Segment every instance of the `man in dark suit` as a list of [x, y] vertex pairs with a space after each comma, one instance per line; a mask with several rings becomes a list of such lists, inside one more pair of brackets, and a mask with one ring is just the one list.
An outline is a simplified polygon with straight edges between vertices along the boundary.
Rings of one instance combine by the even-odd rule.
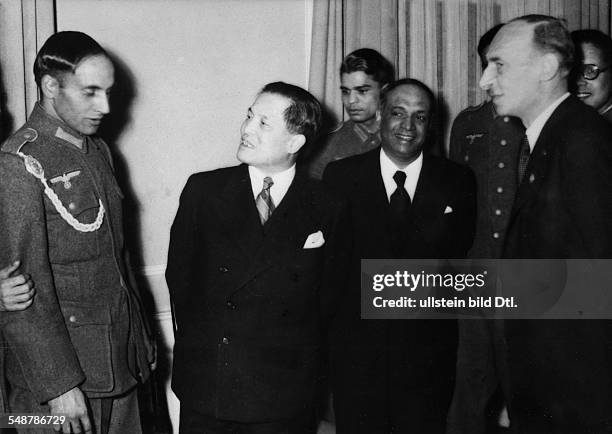
[[[572, 65], [574, 49], [569, 32], [560, 20], [548, 16], [530, 15], [512, 20], [496, 35], [487, 54], [488, 65], [479, 83], [489, 94], [499, 114], [519, 116], [527, 129], [519, 155], [517, 175], [519, 186], [511, 213], [503, 254], [505, 258], [555, 259], [560, 258], [612, 258], [612, 157], [611, 153], [612, 133], [607, 122], [592, 109], [567, 93], [567, 76]], [[512, 320], [505, 323], [510, 390], [507, 398], [512, 431], [520, 433], [612, 433], [612, 402], [609, 321], [581, 320]], [[521, 286], [528, 289], [530, 282], [526, 281]]]
[[403, 79], [392, 84], [383, 92], [381, 129], [382, 147], [329, 165], [324, 176], [324, 181], [349, 199], [351, 225], [354, 245], [349, 280], [352, 292], [335, 322], [333, 331], [332, 384], [338, 433], [369, 434], [396, 432], [442, 433], [453, 390], [457, 340], [456, 321], [447, 320], [360, 320], [360, 258], [463, 258], [470, 247], [474, 236], [476, 187], [474, 176], [469, 169], [441, 158], [423, 154], [434, 110], [434, 95], [428, 87], [415, 79]]
[[237, 156], [243, 165], [196, 174], [190, 177], [182, 193], [178, 212], [172, 227], [166, 277], [174, 305], [177, 323], [173, 373], [173, 388], [181, 402], [180, 433], [310, 433], [316, 430], [312, 416], [315, 385], [325, 327], [338, 301], [349, 240], [343, 202], [323, 188], [322, 184], [295, 173], [295, 161], [301, 148], [312, 141], [320, 127], [321, 109], [315, 98], [302, 88], [280, 82], [267, 85], [261, 90], [243, 122]]

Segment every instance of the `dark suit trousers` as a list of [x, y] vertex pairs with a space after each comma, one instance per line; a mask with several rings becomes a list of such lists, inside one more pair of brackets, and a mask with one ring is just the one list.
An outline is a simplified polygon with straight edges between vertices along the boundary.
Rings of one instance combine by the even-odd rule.
[[182, 404], [180, 413], [179, 434], [312, 434], [316, 433], [316, 425], [314, 417], [314, 413], [310, 410], [306, 411], [292, 419], [261, 423], [246, 423], [222, 420], [201, 413]]

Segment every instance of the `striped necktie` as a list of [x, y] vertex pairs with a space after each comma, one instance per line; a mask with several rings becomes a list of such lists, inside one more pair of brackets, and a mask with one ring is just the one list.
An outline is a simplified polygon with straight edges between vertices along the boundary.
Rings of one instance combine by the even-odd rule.
[[263, 181], [263, 187], [261, 191], [258, 195], [256, 199], [256, 205], [260, 218], [261, 224], [264, 225], [271, 215], [275, 208], [272, 198], [270, 194], [270, 188], [274, 183], [271, 177], [265, 177]]
[[518, 185], [520, 185], [524, 177], [529, 160], [530, 156], [530, 148], [528, 138], [526, 134], [525, 134], [522, 139], [519, 151], [518, 170]]

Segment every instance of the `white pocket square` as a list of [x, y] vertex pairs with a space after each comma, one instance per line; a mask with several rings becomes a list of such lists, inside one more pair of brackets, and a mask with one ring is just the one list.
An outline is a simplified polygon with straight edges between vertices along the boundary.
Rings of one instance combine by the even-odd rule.
[[453, 210], [450, 206], [446, 206], [445, 211], [444, 209], [444, 214], [448, 214], [453, 212]]
[[325, 242], [325, 240], [322, 232], [320, 230], [318, 231], [310, 234], [306, 240], [304, 244], [303, 249], [311, 249], [321, 247]]

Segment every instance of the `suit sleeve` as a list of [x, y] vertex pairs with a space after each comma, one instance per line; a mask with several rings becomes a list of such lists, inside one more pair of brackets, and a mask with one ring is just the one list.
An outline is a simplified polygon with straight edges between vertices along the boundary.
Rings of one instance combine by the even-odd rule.
[[166, 278], [175, 315], [175, 320], [180, 327], [181, 312], [184, 312], [183, 306], [188, 303], [189, 292], [192, 287], [192, 274], [195, 268], [193, 261], [196, 256], [196, 249], [195, 236], [197, 229], [196, 209], [197, 205], [196, 184], [193, 174], [188, 180], [181, 194], [178, 211], [171, 228]]
[[0, 157], [0, 239], [2, 248], [0, 252], [0, 263], [7, 264], [16, 260], [21, 260], [21, 270], [31, 275], [36, 288], [36, 293], [33, 303], [27, 310], [3, 313], [2, 329], [6, 344], [19, 366], [7, 368], [9, 372], [19, 368], [26, 383], [19, 386], [28, 388], [41, 403], [58, 396], [83, 382], [85, 378], [68, 334], [57, 298], [51, 269], [48, 257], [46, 222], [43, 193], [37, 179], [26, 172], [23, 161], [18, 157], [2, 153]]
[[561, 190], [566, 197], [567, 211], [571, 218], [573, 227], [577, 230], [589, 258], [612, 258], [612, 226], [609, 219], [612, 214], [612, 133], [607, 131], [603, 134], [594, 131], [568, 138], [567, 152], [564, 157], [561, 169]]
[[325, 260], [323, 272], [323, 281], [321, 286], [320, 301], [320, 311], [324, 326], [327, 326], [338, 309], [340, 304], [344, 299], [343, 295], [345, 294], [351, 247], [351, 243], [350, 226], [348, 208], [345, 201], [341, 201], [337, 206], [328, 231], [329, 237], [325, 245]]

